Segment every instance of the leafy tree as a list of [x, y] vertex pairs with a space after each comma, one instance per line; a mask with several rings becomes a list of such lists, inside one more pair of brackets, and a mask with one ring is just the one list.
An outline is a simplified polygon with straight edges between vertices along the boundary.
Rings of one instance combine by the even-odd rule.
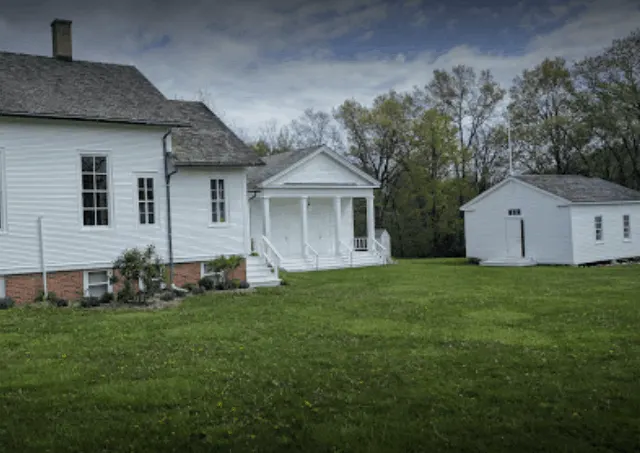
[[591, 161], [590, 172], [616, 181], [634, 188], [640, 189], [640, 28], [624, 39], [616, 40], [601, 55], [585, 59], [577, 64], [574, 72], [577, 86], [577, 103], [590, 131]]
[[424, 103], [425, 107], [434, 107], [451, 118], [457, 129], [460, 154], [458, 159], [454, 160], [453, 166], [456, 177], [467, 178], [472, 171], [475, 184], [488, 178], [488, 172], [493, 170], [486, 165], [495, 161], [492, 157], [495, 151], [490, 145], [482, 141], [490, 134], [490, 129], [498, 107], [503, 100], [506, 92], [494, 79], [490, 70], [483, 70], [479, 74], [471, 67], [464, 65], [459, 65], [452, 68], [450, 72], [443, 70], [435, 70], [431, 81], [425, 85], [423, 90], [416, 90], [415, 96], [418, 101]]
[[509, 106], [509, 112], [513, 129], [513, 140], [520, 162], [530, 171], [538, 173], [550, 173], [563, 174], [574, 173], [579, 168], [588, 139], [583, 132], [583, 127], [575, 110], [573, 81], [570, 70], [565, 60], [561, 58], [547, 59], [532, 69], [526, 70], [516, 78], [510, 92], [511, 102]]
[[294, 144], [299, 148], [304, 148], [316, 146], [325, 145], [337, 151], [341, 151], [344, 147], [338, 126], [334, 123], [334, 119], [329, 113], [308, 108], [304, 112], [299, 118], [292, 121], [289, 128], [292, 132]]

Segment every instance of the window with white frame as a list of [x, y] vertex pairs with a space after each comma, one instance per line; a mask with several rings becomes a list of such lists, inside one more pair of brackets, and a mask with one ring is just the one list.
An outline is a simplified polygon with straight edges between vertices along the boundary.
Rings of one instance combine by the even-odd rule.
[[6, 219], [5, 218], [5, 204], [4, 177], [4, 166], [3, 153], [0, 149], [0, 231], [3, 231], [5, 228]]
[[201, 265], [201, 277], [212, 277], [217, 275], [217, 272], [214, 271], [208, 263], [209, 262], [202, 262]]
[[517, 209], [509, 209], [508, 211], [508, 215], [511, 216], [519, 216], [521, 215], [521, 211], [518, 207]]
[[226, 204], [225, 181], [222, 179], [211, 179], [210, 182], [211, 214], [211, 223], [224, 223], [227, 221], [226, 208]]
[[84, 276], [85, 288], [85, 295], [92, 297], [100, 297], [106, 293], [111, 291], [110, 272], [105, 270], [97, 270], [95, 271], [86, 271]]
[[599, 216], [595, 216], [594, 221], [595, 235], [595, 239], [598, 243], [603, 241], [603, 218], [600, 214]]
[[106, 155], [81, 155], [82, 188], [83, 226], [109, 226], [109, 187], [107, 157]]
[[630, 215], [626, 214], [628, 215], [623, 215], [623, 237], [626, 241], [631, 239], [631, 230]]
[[153, 177], [137, 177], [138, 197], [138, 201], [139, 221], [141, 225], [151, 225], [155, 224], [155, 198], [154, 181]]

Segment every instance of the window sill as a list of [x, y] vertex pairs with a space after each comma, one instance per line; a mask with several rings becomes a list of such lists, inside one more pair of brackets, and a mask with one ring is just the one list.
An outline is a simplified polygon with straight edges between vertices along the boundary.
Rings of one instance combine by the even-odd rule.
[[109, 231], [113, 230], [113, 227], [109, 226], [82, 226], [79, 231], [86, 232], [94, 232]]
[[212, 223], [208, 225], [208, 228], [227, 228], [236, 227], [237, 225], [232, 223], [228, 223], [224, 222], [226, 223]]
[[[623, 242], [627, 243], [631, 243], [633, 241], [630, 239], [623, 239]], [[1, 232], [0, 232], [1, 235], [3, 233]]]
[[595, 241], [595, 244], [598, 245], [602, 245], [606, 242], [602, 241]]

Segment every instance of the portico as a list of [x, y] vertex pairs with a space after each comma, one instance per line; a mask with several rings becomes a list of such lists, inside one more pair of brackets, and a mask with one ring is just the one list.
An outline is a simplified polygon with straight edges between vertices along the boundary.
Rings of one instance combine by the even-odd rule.
[[[269, 169], [259, 169], [249, 176], [251, 223], [250, 227], [253, 250], [268, 261], [277, 261], [284, 269], [303, 270], [343, 267], [361, 264], [366, 265], [381, 264], [380, 244], [376, 244], [375, 235], [374, 189], [379, 186], [378, 182], [355, 167], [342, 157], [325, 147], [318, 147], [313, 149], [296, 151], [266, 158], [267, 167], [272, 166], [279, 170], [271, 175]], [[354, 238], [354, 201], [358, 198], [365, 198], [367, 209], [367, 237]]]

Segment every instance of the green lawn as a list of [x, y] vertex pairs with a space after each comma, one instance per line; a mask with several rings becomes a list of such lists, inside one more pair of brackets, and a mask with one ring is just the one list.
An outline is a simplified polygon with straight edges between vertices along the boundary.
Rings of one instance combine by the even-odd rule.
[[417, 452], [637, 451], [640, 446], [640, 266], [593, 268], [480, 268], [455, 261], [415, 260], [388, 267], [289, 275], [290, 285], [251, 294], [203, 296], [189, 300], [178, 308], [152, 312], [28, 308], [0, 311], [0, 452], [200, 451]]

